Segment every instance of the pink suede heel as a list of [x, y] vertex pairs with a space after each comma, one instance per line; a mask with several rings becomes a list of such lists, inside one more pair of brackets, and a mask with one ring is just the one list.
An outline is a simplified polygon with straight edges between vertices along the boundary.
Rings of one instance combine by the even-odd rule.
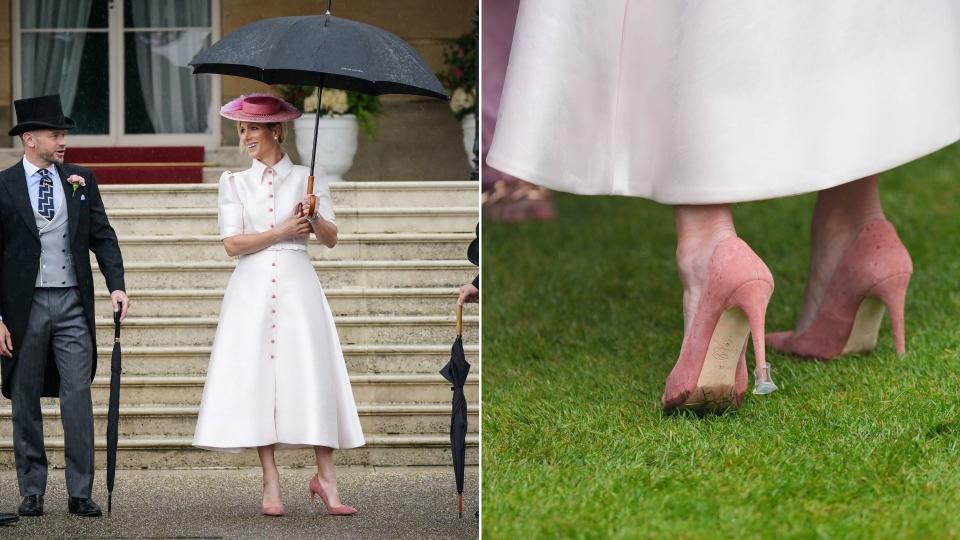
[[730, 238], [719, 243], [711, 256], [707, 282], [700, 299], [693, 321], [685, 338], [676, 364], [668, 377], [662, 399], [663, 407], [669, 412], [683, 407], [700, 413], [719, 412], [738, 407], [742, 402], [747, 388], [746, 351], [748, 334], [752, 336], [755, 356], [755, 394], [766, 394], [775, 390], [765, 359], [764, 328], [765, 310], [773, 290], [773, 278], [763, 261], [740, 238]]
[[814, 320], [804, 331], [798, 334], [790, 331], [774, 333], [767, 336], [767, 341], [774, 349], [801, 357], [829, 360], [847, 354], [870, 353], [875, 347], [885, 307], [890, 317], [896, 353], [901, 356], [906, 350], [904, 311], [906, 293], [913, 268], [910, 256], [899, 238], [893, 225], [887, 220], [879, 219], [866, 224], [846, 252], [832, 277]]
[[330, 504], [327, 496], [321, 485], [316, 474], [309, 482], [309, 489], [312, 508], [316, 509], [315, 495], [316, 497], [318, 494], [327, 510], [328, 514], [340, 516], [351, 515], [357, 513], [357, 509], [350, 506], [341, 504], [334, 506]]

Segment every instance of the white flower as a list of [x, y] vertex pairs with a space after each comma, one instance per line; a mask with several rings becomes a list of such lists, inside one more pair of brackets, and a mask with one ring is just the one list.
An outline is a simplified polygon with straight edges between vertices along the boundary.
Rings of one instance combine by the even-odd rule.
[[450, 108], [454, 113], [458, 113], [466, 109], [473, 107], [475, 103], [475, 96], [473, 92], [468, 92], [465, 88], [461, 87], [455, 90], [450, 101]]
[[326, 112], [336, 114], [343, 114], [347, 112], [349, 108], [348, 96], [346, 91], [337, 89], [324, 89], [321, 98], [321, 108]]
[[317, 93], [315, 89], [312, 94], [305, 98], [303, 106], [305, 113], [316, 112], [318, 105]]

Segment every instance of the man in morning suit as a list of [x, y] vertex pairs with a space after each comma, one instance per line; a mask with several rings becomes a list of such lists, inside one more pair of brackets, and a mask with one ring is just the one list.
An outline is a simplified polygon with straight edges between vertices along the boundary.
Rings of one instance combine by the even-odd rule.
[[12, 402], [15, 461], [20, 494], [23, 498], [18, 513], [22, 516], [42, 516], [47, 476], [40, 397], [59, 397], [63, 428], [69, 513], [85, 516], [100, 516], [101, 510], [91, 497], [94, 474], [94, 428], [90, 387], [96, 368], [96, 356], [93, 278], [89, 251], [94, 252], [110, 292], [113, 306], [124, 318], [130, 304], [125, 292], [123, 263], [116, 235], [109, 223], [94, 175], [89, 169], [63, 163], [66, 132], [76, 124], [63, 114], [59, 94], [14, 101], [18, 123], [8, 133], [21, 138], [25, 158], [0, 173], [0, 366], [2, 370], [2, 394]]

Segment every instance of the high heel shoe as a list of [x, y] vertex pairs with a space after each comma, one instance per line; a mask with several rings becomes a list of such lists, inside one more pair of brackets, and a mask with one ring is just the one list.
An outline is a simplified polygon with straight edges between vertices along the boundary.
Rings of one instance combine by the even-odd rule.
[[708, 277], [676, 364], [667, 379], [661, 403], [667, 411], [684, 408], [700, 412], [720, 412], [740, 406], [748, 385], [746, 363], [747, 336], [752, 336], [755, 356], [755, 394], [767, 394], [777, 389], [771, 378], [765, 361], [764, 338], [764, 321], [766, 307], [774, 288], [772, 275], [761, 259], [738, 237], [719, 242], [710, 258]]
[[331, 505], [325, 492], [320, 484], [318, 476], [316, 475], [311, 478], [308, 486], [309, 488], [311, 504], [314, 509], [316, 508], [315, 496], [319, 496], [327, 510], [328, 514], [333, 515], [349, 515], [357, 513], [357, 509], [350, 506], [341, 504], [335, 506]]
[[813, 322], [800, 334], [790, 331], [774, 333], [767, 336], [767, 341], [774, 349], [798, 356], [826, 360], [853, 353], [868, 353], [875, 348], [885, 306], [890, 316], [896, 352], [899, 356], [906, 352], [904, 313], [906, 292], [913, 269], [911, 257], [900, 240], [893, 225], [885, 219], [878, 219], [865, 225], [845, 253], [833, 275]]

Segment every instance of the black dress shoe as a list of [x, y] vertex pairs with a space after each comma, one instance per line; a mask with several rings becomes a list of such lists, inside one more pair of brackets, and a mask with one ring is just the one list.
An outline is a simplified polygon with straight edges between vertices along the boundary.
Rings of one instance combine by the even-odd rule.
[[16, 514], [6, 513], [0, 513], [0, 526], [3, 526], [17, 522], [19, 518]]
[[85, 517], [98, 517], [102, 515], [101, 508], [89, 498], [70, 497], [68, 503], [68, 508], [70, 513]]
[[21, 504], [18, 509], [18, 514], [21, 516], [43, 516], [43, 495], [30, 495], [23, 497]]

